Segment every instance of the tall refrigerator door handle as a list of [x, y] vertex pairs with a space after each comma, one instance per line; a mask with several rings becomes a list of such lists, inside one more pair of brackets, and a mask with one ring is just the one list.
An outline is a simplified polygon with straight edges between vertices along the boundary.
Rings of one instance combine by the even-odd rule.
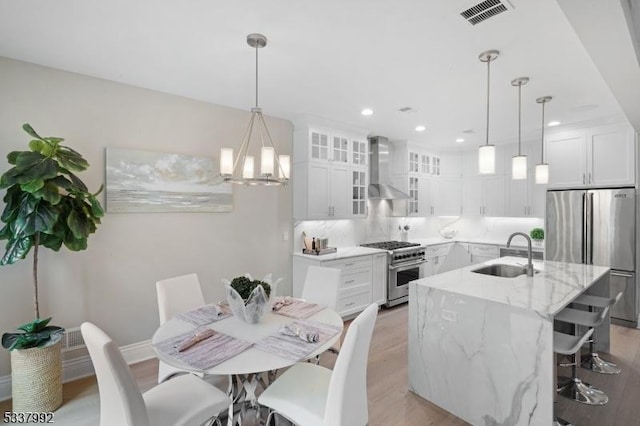
[[[587, 222], [587, 203], [586, 199], [587, 197], [586, 193], [582, 193], [582, 244], [581, 263], [585, 264], [588, 263], [586, 254], [587, 250], [587, 241], [588, 237]], [[583, 176], [584, 179], [584, 173]]]
[[587, 252], [586, 253], [586, 264], [593, 264], [593, 203], [593, 193], [588, 192], [586, 196], [587, 197], [586, 214], [586, 238], [585, 243]]
[[617, 272], [613, 271], [610, 271], [610, 275], [615, 276], [627, 278], [633, 278], [633, 274]]

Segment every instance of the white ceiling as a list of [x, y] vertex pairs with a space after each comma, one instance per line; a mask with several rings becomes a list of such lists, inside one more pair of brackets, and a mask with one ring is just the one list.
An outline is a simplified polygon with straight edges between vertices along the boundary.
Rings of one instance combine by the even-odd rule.
[[[474, 129], [475, 134], [466, 136], [465, 146], [484, 143], [486, 90], [486, 65], [478, 61], [478, 54], [489, 49], [499, 49], [502, 55], [492, 64], [491, 121], [492, 142], [514, 141], [517, 136], [517, 89], [509, 84], [514, 77], [529, 76], [531, 81], [523, 89], [523, 135], [535, 138], [540, 132], [540, 107], [534, 99], [547, 94], [555, 98], [547, 107], [547, 117], [568, 123], [623, 115], [620, 107], [555, 0], [512, 0], [514, 9], [472, 27], [458, 13], [477, 2], [464, 0], [328, 0], [312, 2], [307, 0], [135, 0], [20, 0], [0, 0], [0, 55], [11, 58], [247, 110], [254, 105], [255, 52], [245, 43], [247, 33], [262, 32], [270, 42], [260, 53], [260, 105], [266, 114], [294, 120], [300, 115], [314, 115], [363, 128], [372, 134], [452, 146], [464, 130]], [[359, 115], [364, 106], [375, 110], [370, 118]], [[427, 132], [417, 133], [412, 129], [419, 124], [426, 124]], [[407, 105], [416, 111], [408, 114], [397, 111]]]

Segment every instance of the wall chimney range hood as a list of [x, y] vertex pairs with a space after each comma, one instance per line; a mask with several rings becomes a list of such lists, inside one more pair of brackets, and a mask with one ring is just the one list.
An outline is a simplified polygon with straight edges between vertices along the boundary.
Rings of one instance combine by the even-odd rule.
[[368, 198], [373, 199], [406, 200], [410, 198], [407, 194], [392, 186], [389, 172], [390, 160], [389, 142], [387, 138], [379, 136], [369, 137], [370, 171], [370, 184], [368, 188]]

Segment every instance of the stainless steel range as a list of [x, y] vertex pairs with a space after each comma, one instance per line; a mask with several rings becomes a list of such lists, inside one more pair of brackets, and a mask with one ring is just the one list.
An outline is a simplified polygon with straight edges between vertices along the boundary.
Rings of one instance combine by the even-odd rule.
[[388, 251], [387, 301], [385, 306], [390, 307], [408, 301], [408, 292], [409, 282], [423, 277], [421, 266], [426, 263], [425, 256], [425, 248], [417, 243], [413, 243], [397, 241], [385, 241], [374, 243], [363, 244], [361, 246], [380, 249]]

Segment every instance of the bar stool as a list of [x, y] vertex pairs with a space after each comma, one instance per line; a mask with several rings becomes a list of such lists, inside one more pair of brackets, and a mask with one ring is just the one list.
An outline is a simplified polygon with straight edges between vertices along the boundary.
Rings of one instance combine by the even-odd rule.
[[577, 354], [588, 338], [593, 334], [595, 327], [602, 323], [608, 312], [609, 308], [605, 307], [602, 311], [596, 312], [592, 312], [582, 311], [570, 308], [566, 308], [556, 315], [554, 319], [569, 323], [582, 325], [590, 327], [586, 334], [579, 336], [575, 336], [557, 332], [554, 332], [554, 351], [561, 354], [568, 355], [572, 355], [572, 378], [563, 377], [558, 379], [563, 383], [557, 390], [558, 394], [567, 398], [572, 399], [578, 402], [590, 405], [605, 405], [608, 401], [608, 396], [602, 391], [580, 380], [577, 376]]
[[[582, 367], [598, 373], [605, 374], [618, 374], [622, 371], [616, 364], [601, 359], [595, 349], [595, 344], [597, 335], [595, 331], [592, 338], [589, 342], [589, 346], [590, 354], [586, 355], [582, 357]], [[614, 298], [589, 295], [582, 295], [575, 299], [573, 303], [584, 305], [589, 307], [590, 312], [597, 308], [603, 309], [613, 307], [621, 298], [624, 292], [619, 292]]]
[[[586, 387], [591, 388], [591, 386], [585, 383], [582, 383], [576, 376], [576, 369], [575, 365], [576, 357], [576, 353], [579, 352], [582, 346], [593, 333], [593, 329], [589, 329], [584, 335], [580, 336], [571, 335], [558, 332], [554, 332], [553, 343], [554, 352], [563, 355], [572, 355], [574, 362], [572, 367], [573, 371], [573, 378], [565, 387], [569, 386], [569, 384], [573, 384], [576, 387]], [[555, 417], [553, 425], [556, 426], [571, 426], [571, 423], [559, 417]], [[560, 388], [558, 388], [556, 392], [560, 393]]]

